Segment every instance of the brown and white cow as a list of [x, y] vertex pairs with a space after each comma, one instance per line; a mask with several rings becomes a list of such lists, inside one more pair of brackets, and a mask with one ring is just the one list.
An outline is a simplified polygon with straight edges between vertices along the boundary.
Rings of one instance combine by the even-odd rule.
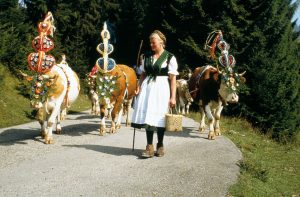
[[[110, 129], [110, 133], [115, 133], [117, 128], [120, 128], [121, 124], [121, 119], [123, 114], [123, 110], [127, 112], [126, 121], [126, 125], [128, 126], [130, 125], [129, 116], [129, 112], [131, 107], [131, 103], [134, 96], [135, 96], [135, 92], [137, 84], [137, 77], [134, 70], [128, 66], [119, 64], [118, 63], [113, 70], [109, 72], [109, 76], [118, 76], [116, 81], [117, 87], [112, 93], [109, 99], [105, 98], [101, 100], [101, 91], [100, 94], [100, 116], [101, 120], [100, 131], [100, 135], [104, 135], [106, 132], [106, 126], [105, 117], [110, 113], [112, 121], [111, 127]], [[126, 106], [126, 110], [122, 107]], [[109, 109], [107, 108], [111, 108], [111, 112]]]
[[54, 19], [52, 13], [48, 12], [46, 15], [44, 20], [38, 24], [38, 28], [39, 36], [35, 37], [32, 42], [32, 46], [35, 50], [35, 52], [29, 54], [28, 59], [29, 69], [34, 72], [34, 76], [22, 75], [29, 81], [31, 81], [31, 106], [38, 110], [37, 118], [41, 126], [41, 133], [45, 140], [46, 145], [54, 143], [52, 133], [53, 124], [57, 121], [56, 130], [57, 134], [61, 133], [60, 120], [65, 118], [66, 114], [66, 110], [72, 102], [74, 102], [78, 96], [80, 88], [79, 80], [75, 72], [70, 68], [65, 60], [65, 55], [62, 56], [62, 60], [60, 64], [56, 64], [55, 59], [52, 55], [45, 54], [54, 48], [54, 44], [52, 40], [49, 36], [52, 36], [55, 29], [54, 24]]
[[219, 123], [222, 109], [229, 103], [237, 103], [239, 99], [236, 90], [240, 83], [245, 83], [245, 78], [240, 74], [232, 73], [228, 75], [224, 72], [219, 71], [218, 69], [212, 66], [203, 66], [195, 69], [193, 74], [189, 82], [189, 89], [195, 102], [199, 103], [201, 118], [199, 130], [202, 133], [205, 129], [205, 115], [207, 116], [209, 124], [209, 130], [208, 139], [215, 139], [215, 135], [221, 135], [220, 127]]
[[126, 125], [129, 126], [129, 109], [131, 105], [132, 100], [135, 95], [135, 91], [137, 86], [137, 78], [136, 74], [134, 70], [128, 66], [120, 64], [116, 64], [114, 60], [108, 57], [109, 54], [113, 52], [113, 45], [109, 43], [110, 35], [105, 22], [102, 30], [101, 35], [103, 42], [98, 45], [96, 49], [103, 56], [97, 60], [95, 66], [97, 69], [96, 80], [100, 103], [100, 116], [101, 120], [100, 131], [100, 135], [104, 135], [106, 132], [106, 125], [105, 118], [108, 113], [108, 107], [112, 107], [111, 114], [112, 122], [110, 130], [110, 134], [116, 132], [116, 129], [120, 127], [123, 108], [124, 102], [128, 102], [126, 111], [127, 111]]
[[176, 101], [178, 112], [184, 114], [189, 114], [189, 108], [193, 100], [189, 91], [188, 85], [188, 81], [184, 79], [180, 79], [176, 81], [176, 87], [177, 89], [176, 93], [176, 97], [177, 103]]
[[60, 64], [54, 65], [50, 71], [44, 74], [37, 74], [33, 76], [23, 75], [27, 80], [32, 82], [32, 88], [31, 107], [38, 110], [37, 119], [41, 126], [41, 134], [44, 138], [46, 144], [53, 144], [54, 142], [52, 134], [53, 125], [56, 121], [56, 133], [59, 134], [61, 133], [61, 129], [60, 120], [64, 119], [66, 114], [66, 110], [77, 98], [79, 94], [80, 89], [80, 85], [78, 77], [76, 73], [69, 67], [67, 63], [63, 60]]

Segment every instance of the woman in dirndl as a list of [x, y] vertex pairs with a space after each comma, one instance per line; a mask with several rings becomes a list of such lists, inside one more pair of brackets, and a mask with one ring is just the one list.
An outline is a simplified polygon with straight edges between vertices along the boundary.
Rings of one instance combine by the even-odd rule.
[[[146, 150], [143, 151], [142, 156], [148, 158], [152, 157], [155, 155], [159, 157], [165, 155], [163, 142], [165, 130], [165, 115], [168, 113], [169, 109], [175, 107], [176, 101], [176, 75], [180, 74], [177, 72], [178, 65], [175, 56], [166, 50], [165, 51], [166, 38], [160, 31], [156, 30], [149, 36], [152, 52], [144, 55], [141, 67], [142, 72], [136, 92], [138, 95], [134, 106], [134, 110], [132, 118], [132, 126], [138, 128], [146, 128], [146, 133], [147, 143]], [[157, 136], [158, 142], [156, 148], [156, 152], [154, 152], [153, 139], [154, 131], [157, 131]]]

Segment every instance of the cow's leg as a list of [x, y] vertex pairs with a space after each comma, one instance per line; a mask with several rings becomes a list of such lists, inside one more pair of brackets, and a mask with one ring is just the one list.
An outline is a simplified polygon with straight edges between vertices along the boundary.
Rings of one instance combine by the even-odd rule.
[[66, 118], [67, 113], [67, 109], [64, 107], [59, 114], [60, 114], [60, 120], [65, 120]]
[[101, 119], [100, 127], [100, 131], [99, 135], [102, 136], [104, 136], [106, 133], [106, 128], [105, 117], [104, 115]]
[[[118, 116], [122, 115], [122, 105], [123, 101], [121, 100], [117, 100], [115, 103], [115, 104], [111, 113], [112, 121], [110, 131], [110, 133], [115, 133], [116, 131], [116, 127], [115, 120], [117, 115], [120, 115]], [[119, 124], [118, 127], [120, 124], [119, 122]]]
[[38, 121], [41, 127], [41, 137], [43, 138], [45, 137], [46, 129], [46, 117], [45, 110], [42, 110], [45, 108], [39, 108], [37, 112], [36, 118]]
[[207, 116], [209, 124], [209, 130], [208, 139], [213, 140], [215, 139], [214, 126], [214, 118], [212, 114], [211, 108], [210, 108], [209, 104], [205, 106], [205, 112]]
[[199, 131], [200, 133], [204, 133], [205, 131], [205, 126], [206, 128], [205, 121], [205, 114], [204, 110], [202, 106], [198, 107], [200, 108], [200, 117], [201, 115], [200, 122]]
[[[122, 117], [124, 113], [123, 114], [124, 109], [123, 104], [120, 109], [118, 114], [117, 115], [117, 119], [115, 127], [116, 129], [120, 129], [121, 127], [121, 123]], [[115, 121], [114, 122], [115, 118], [112, 118], [112, 125]]]
[[214, 131], [217, 136], [221, 135], [220, 126], [219, 124], [220, 120], [221, 112], [223, 108], [223, 107], [221, 104], [216, 110], [214, 114], [215, 120]]
[[45, 125], [46, 125], [44, 120], [39, 120], [39, 124], [41, 125], [41, 137], [44, 138], [45, 136], [46, 130], [45, 132], [46, 128]]
[[102, 136], [104, 136], [106, 133], [106, 123], [105, 121], [107, 113], [107, 108], [106, 104], [101, 104], [100, 107], [100, 121], [101, 119], [100, 126], [100, 131], [99, 135]]
[[183, 105], [182, 108], [182, 114], [185, 115], [186, 113], [185, 109], [185, 105]]
[[62, 109], [61, 113], [58, 113], [56, 119], [56, 134], [61, 134], [61, 127], [60, 123], [61, 119], [61, 114], [62, 112], [63, 114], [63, 110]]
[[189, 108], [191, 104], [189, 101], [186, 106], [186, 114], [189, 114]]
[[45, 139], [45, 143], [48, 144], [53, 144], [54, 142], [52, 133], [53, 125], [55, 121], [56, 118], [60, 112], [61, 102], [57, 102], [55, 106], [50, 115], [48, 119], [47, 117], [47, 123]]
[[96, 98], [94, 102], [94, 106], [95, 110], [94, 108], [95, 112], [94, 110], [96, 116], [100, 115], [100, 107], [99, 102]]
[[180, 96], [179, 101], [180, 99], [180, 108], [182, 109], [182, 113], [184, 116], [185, 112], [185, 106], [184, 108], [185, 105], [183, 100]]
[[125, 107], [127, 107], [126, 112], [127, 110], [126, 119], [126, 125], [127, 127], [131, 126], [131, 122], [130, 118], [131, 114], [130, 112], [133, 99], [129, 99], [128, 101], [128, 105]]
[[96, 115], [95, 110], [95, 102], [92, 97], [92, 101], [91, 104], [92, 102], [91, 115]]

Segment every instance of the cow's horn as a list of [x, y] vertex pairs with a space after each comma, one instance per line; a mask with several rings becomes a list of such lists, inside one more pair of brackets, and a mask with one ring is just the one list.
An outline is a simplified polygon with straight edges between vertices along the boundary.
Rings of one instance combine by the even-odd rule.
[[245, 70], [243, 73], [239, 74], [240, 78], [241, 77], [247, 72]]
[[29, 76], [25, 73], [23, 73], [20, 69], [19, 72], [23, 77], [27, 77]]
[[43, 75], [41, 76], [45, 79], [49, 79], [51, 78], [47, 75]]
[[42, 75], [44, 79], [49, 80], [55, 80], [57, 77], [57, 75], [55, 75], [51, 77], [48, 75]]

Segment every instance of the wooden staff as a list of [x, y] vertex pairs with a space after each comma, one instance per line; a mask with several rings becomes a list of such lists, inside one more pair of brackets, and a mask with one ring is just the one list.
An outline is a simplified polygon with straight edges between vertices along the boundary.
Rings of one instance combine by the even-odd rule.
[[137, 67], [141, 66], [139, 64], [140, 54], [143, 43], [143, 40], [141, 40], [138, 52], [137, 56], [137, 60], [136, 65]]
[[[139, 63], [141, 49], [143, 44], [143, 40], [141, 40], [138, 52], [137, 57], [136, 67], [139, 67], [140, 66]], [[135, 139], [135, 135], [136, 129], [134, 126], [133, 140], [132, 152], [133, 150], [134, 152]], [[135, 102], [135, 99], [134, 100]]]

